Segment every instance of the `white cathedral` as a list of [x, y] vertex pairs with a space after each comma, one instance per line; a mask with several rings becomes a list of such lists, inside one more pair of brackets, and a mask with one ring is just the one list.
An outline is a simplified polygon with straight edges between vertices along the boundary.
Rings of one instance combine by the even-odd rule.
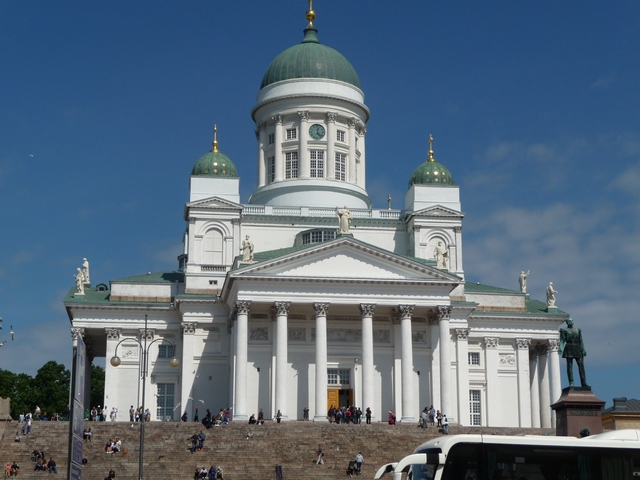
[[[151, 411], [151, 420], [178, 420], [185, 410], [189, 415], [231, 407], [234, 419], [245, 420], [262, 408], [267, 419], [281, 412], [283, 421], [301, 419], [306, 406], [312, 420], [325, 421], [330, 405], [353, 405], [373, 410], [373, 421], [386, 421], [390, 410], [403, 422], [416, 422], [423, 407], [431, 405], [445, 413], [452, 422], [467, 426], [550, 427], [555, 424], [550, 406], [561, 396], [558, 328], [568, 317], [567, 313], [530, 298], [525, 289], [513, 290], [465, 282], [462, 242], [462, 211], [459, 188], [448, 169], [435, 159], [432, 146], [427, 159], [412, 173], [402, 209], [373, 209], [366, 188], [366, 125], [370, 115], [356, 70], [339, 52], [320, 43], [311, 8], [302, 42], [277, 55], [265, 73], [251, 114], [256, 126], [258, 185], [246, 204], [240, 201], [238, 172], [233, 162], [219, 150], [215, 134], [212, 150], [197, 161], [191, 172], [189, 199], [184, 209], [184, 248], [176, 270], [115, 279], [106, 284], [76, 286], [64, 299], [74, 336], [83, 335], [90, 358], [106, 357], [105, 404], [124, 412], [143, 403], [140, 377], [145, 361], [141, 344], [148, 346], [148, 373], [144, 403]], [[108, 361], [117, 354], [121, 362], [116, 368]], [[168, 364], [174, 356], [181, 362], [176, 369]]]

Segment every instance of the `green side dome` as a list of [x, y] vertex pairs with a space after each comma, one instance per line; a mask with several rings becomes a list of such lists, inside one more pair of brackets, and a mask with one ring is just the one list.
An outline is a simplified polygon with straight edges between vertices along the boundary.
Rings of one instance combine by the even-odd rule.
[[218, 143], [216, 137], [217, 127], [214, 127], [214, 140], [212, 144], [213, 148], [210, 152], [201, 157], [194, 166], [191, 173], [192, 176], [228, 177], [238, 177], [237, 169], [231, 160], [225, 155], [220, 152], [217, 147]]
[[[430, 148], [428, 160], [416, 168], [411, 177], [408, 186], [408, 188], [415, 184], [448, 185], [454, 185], [454, 180], [448, 168], [441, 163], [435, 160], [433, 150]], [[430, 142], [433, 142], [432, 136]]]
[[320, 43], [317, 36], [317, 29], [307, 27], [304, 31], [304, 38], [302, 42], [284, 51], [275, 58], [265, 72], [261, 84], [261, 89], [269, 85], [280, 81], [299, 78], [313, 78], [338, 80], [360, 88], [359, 78], [354, 68], [344, 56], [337, 51]]

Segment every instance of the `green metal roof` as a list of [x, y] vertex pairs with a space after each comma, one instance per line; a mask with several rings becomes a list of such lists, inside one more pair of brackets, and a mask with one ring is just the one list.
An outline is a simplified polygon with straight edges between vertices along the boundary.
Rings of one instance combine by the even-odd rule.
[[331, 79], [345, 82], [354, 86], [360, 88], [359, 78], [354, 68], [344, 56], [337, 51], [320, 43], [317, 36], [317, 29], [307, 27], [304, 31], [304, 40], [299, 44], [291, 47], [278, 55], [267, 68], [261, 83], [261, 89], [271, 84], [285, 80], [300, 78], [310, 78]]
[[508, 289], [486, 285], [480, 283], [466, 282], [465, 285], [465, 291], [471, 293], [498, 293], [517, 294], [521, 294], [521, 292], [517, 290]]
[[[558, 309], [548, 312], [546, 303], [538, 300], [532, 299], [531, 300], [528, 295], [525, 298], [525, 304], [526, 312], [506, 311], [496, 311], [490, 310], [491, 315], [509, 315], [525, 313], [526, 314], [560, 316], [568, 316], [568, 313]], [[526, 295], [517, 290], [508, 289], [504, 288], [491, 286], [478, 283], [467, 282], [465, 285], [465, 293], [494, 293], [501, 294]], [[476, 312], [482, 312], [483, 311], [480, 307]]]
[[234, 178], [238, 177], [237, 169], [231, 160], [225, 155], [218, 151], [211, 151], [203, 156], [197, 161], [192, 170], [191, 175], [196, 176], [223, 177], [230, 177]]
[[447, 167], [437, 161], [433, 160], [434, 161], [426, 161], [416, 168], [411, 177], [408, 184], [409, 189], [413, 184], [450, 185], [454, 185], [453, 177]]

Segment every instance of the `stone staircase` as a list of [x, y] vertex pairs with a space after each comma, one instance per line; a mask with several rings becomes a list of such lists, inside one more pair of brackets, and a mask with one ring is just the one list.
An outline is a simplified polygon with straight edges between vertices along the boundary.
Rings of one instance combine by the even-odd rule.
[[[144, 479], [165, 480], [192, 479], [196, 467], [216, 465], [222, 466], [226, 480], [250, 479], [254, 480], [275, 479], [275, 465], [282, 465], [284, 480], [327, 479], [343, 479], [348, 462], [360, 451], [365, 458], [362, 479], [371, 479], [381, 464], [397, 460], [411, 453], [415, 447], [438, 434], [435, 428], [421, 429], [414, 425], [390, 425], [383, 423], [368, 425], [338, 425], [321, 422], [292, 421], [280, 424], [269, 422], [262, 426], [251, 426], [238, 422], [204, 431], [207, 437], [203, 451], [190, 454], [188, 438], [203, 429], [199, 423], [146, 423], [145, 430]], [[126, 422], [85, 422], [94, 432], [92, 442], [85, 442], [85, 450], [89, 463], [83, 469], [82, 478], [103, 480], [110, 468], [114, 469], [118, 479], [137, 479], [139, 456], [139, 425]], [[34, 422], [31, 435], [23, 437], [22, 443], [14, 443], [14, 437], [19, 425], [14, 422], [7, 424], [0, 443], [0, 466], [15, 460], [21, 467], [20, 478], [43, 478], [49, 474], [34, 471], [30, 453], [35, 449], [44, 450], [47, 457], [53, 456], [57, 464], [60, 478], [66, 478], [67, 462], [68, 422]], [[450, 425], [450, 434], [462, 433], [517, 434], [529, 433], [554, 434], [553, 430], [530, 429], [474, 428]], [[125, 452], [112, 455], [105, 452], [105, 442], [114, 437], [120, 437]], [[314, 465], [318, 444], [322, 444], [325, 454], [325, 465]]]

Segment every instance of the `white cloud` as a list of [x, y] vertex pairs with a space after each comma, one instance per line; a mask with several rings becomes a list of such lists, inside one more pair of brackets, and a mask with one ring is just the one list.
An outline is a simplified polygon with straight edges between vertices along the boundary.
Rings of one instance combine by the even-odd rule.
[[640, 362], [640, 351], [637, 347], [637, 318], [640, 311], [640, 297], [630, 294], [630, 289], [636, 289], [640, 268], [640, 234], [637, 225], [617, 224], [620, 220], [608, 214], [607, 209], [598, 207], [579, 208], [566, 204], [553, 204], [535, 210], [503, 208], [488, 213], [486, 218], [467, 221], [469, 235], [465, 243], [465, 268], [468, 278], [492, 285], [516, 289], [518, 273], [522, 270], [531, 269], [528, 290], [533, 298], [543, 300], [546, 287], [551, 280], [558, 291], [558, 306], [572, 315], [585, 334], [590, 360], [606, 365], [634, 362]]

